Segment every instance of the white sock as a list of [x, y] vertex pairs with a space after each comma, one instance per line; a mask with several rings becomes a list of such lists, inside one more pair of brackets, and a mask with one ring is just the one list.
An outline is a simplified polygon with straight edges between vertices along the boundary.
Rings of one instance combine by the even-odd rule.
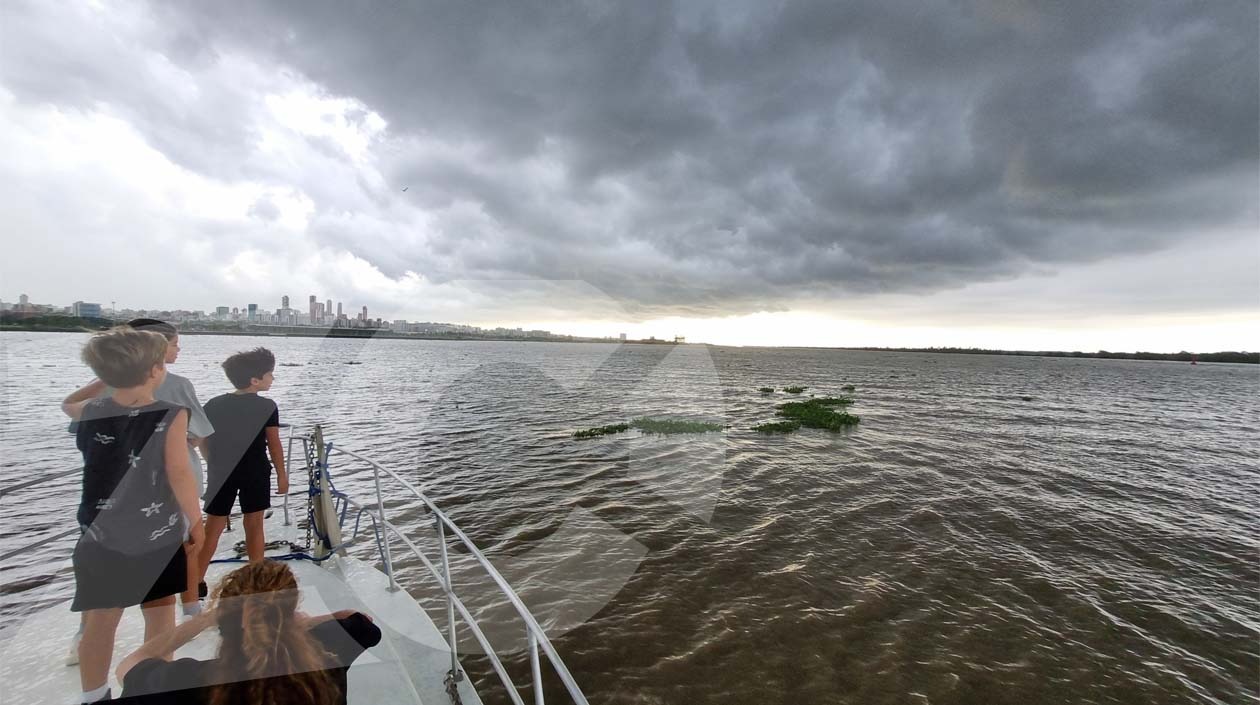
[[200, 614], [203, 612], [203, 608], [199, 600], [194, 602], [182, 604], [182, 612], [185, 617], [192, 617]]
[[93, 703], [104, 700], [110, 695], [110, 688], [108, 682], [93, 691], [86, 691], [82, 693], [81, 703]]

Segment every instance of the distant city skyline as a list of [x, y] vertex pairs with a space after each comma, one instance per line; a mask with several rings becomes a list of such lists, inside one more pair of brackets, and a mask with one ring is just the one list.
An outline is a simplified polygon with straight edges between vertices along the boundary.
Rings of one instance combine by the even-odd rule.
[[[394, 332], [429, 333], [499, 334], [506, 337], [574, 337], [570, 334], [556, 333], [549, 330], [516, 326], [496, 326], [486, 327], [446, 321], [413, 321], [405, 319], [368, 318], [368, 308], [365, 304], [353, 319], [342, 313], [342, 302], [337, 302], [337, 314], [328, 314], [333, 300], [317, 301], [315, 294], [309, 295], [310, 313], [300, 314], [287, 306], [290, 300], [288, 295], [281, 295], [281, 306], [271, 312], [254, 303], [237, 306], [217, 306], [212, 310], [153, 307], [123, 308], [103, 308], [100, 304], [81, 301], [68, 305], [34, 302], [25, 294], [20, 294], [15, 303], [0, 297], [0, 311], [14, 311], [18, 313], [64, 315], [80, 317], [125, 319], [135, 317], [160, 317], [178, 324], [226, 322], [280, 327], [355, 328], [387, 329]], [[612, 340], [613, 336], [580, 336]]]

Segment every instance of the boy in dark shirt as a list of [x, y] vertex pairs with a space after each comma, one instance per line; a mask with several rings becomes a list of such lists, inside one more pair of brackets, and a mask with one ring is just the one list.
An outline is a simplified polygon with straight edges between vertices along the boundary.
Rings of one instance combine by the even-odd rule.
[[203, 408], [216, 433], [207, 439], [207, 457], [206, 546], [200, 553], [200, 575], [203, 579], [229, 515], [238, 496], [243, 517], [248, 557], [251, 562], [263, 561], [265, 543], [263, 523], [264, 511], [270, 507], [271, 467], [275, 466], [278, 494], [288, 493], [288, 482], [279, 430], [278, 408], [275, 402], [257, 394], [271, 388], [274, 378], [275, 356], [264, 347], [232, 355], [221, 365], [236, 391], [210, 399]]

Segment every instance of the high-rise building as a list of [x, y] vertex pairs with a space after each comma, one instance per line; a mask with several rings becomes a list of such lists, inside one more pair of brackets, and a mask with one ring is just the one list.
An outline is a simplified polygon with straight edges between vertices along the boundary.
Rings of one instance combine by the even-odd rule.
[[366, 322], [368, 319], [368, 309], [366, 305], [362, 306], [361, 319]]
[[342, 302], [338, 302], [336, 312], [338, 320], [339, 318], [340, 320], [343, 316]]
[[229, 316], [230, 312], [229, 307], [223, 306], [217, 306], [215, 312], [216, 317], [221, 319], [225, 319]]
[[325, 314], [331, 315], [333, 311], [333, 303], [331, 298], [326, 300], [326, 304], [324, 310]]
[[288, 309], [290, 305], [289, 298], [287, 295], [282, 295], [282, 304], [281, 309]]
[[316, 296], [312, 294], [309, 297], [309, 325], [318, 325], [317, 307]]
[[252, 303], [247, 305], [247, 316], [248, 320], [253, 321], [257, 318], [257, 304]]

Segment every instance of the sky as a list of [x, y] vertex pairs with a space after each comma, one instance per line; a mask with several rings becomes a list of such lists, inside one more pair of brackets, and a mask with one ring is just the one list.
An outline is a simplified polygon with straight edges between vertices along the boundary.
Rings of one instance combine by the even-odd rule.
[[311, 293], [384, 318], [548, 328], [561, 333], [671, 337], [733, 345], [902, 346], [956, 345], [1014, 349], [1260, 350], [1260, 11], [1256, 3], [975, 0], [849, 3], [706, 0], [679, 2], [115, 2], [58, 3], [9, 1], [0, 28], [0, 222], [5, 223], [0, 298], [63, 304], [81, 299], [132, 308], [279, 307], [282, 294], [301, 307]]

